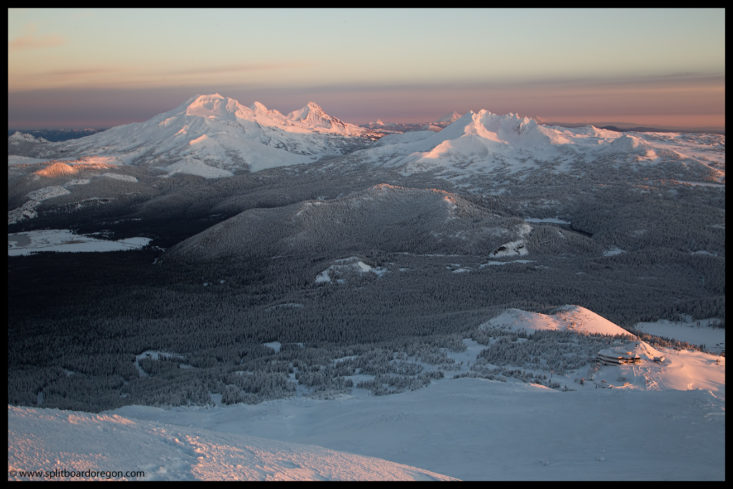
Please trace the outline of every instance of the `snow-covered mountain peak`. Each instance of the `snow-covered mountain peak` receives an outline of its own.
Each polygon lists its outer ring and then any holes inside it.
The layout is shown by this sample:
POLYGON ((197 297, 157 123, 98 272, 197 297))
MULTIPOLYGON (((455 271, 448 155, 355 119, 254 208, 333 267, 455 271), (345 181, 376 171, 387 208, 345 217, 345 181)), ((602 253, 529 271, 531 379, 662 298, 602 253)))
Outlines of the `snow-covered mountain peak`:
POLYGON ((343 122, 339 119, 328 114, 315 102, 309 101, 304 107, 295 110, 286 115, 287 120, 294 124, 309 130, 321 133, 336 134, 350 137, 361 136, 365 135, 367 131, 363 128, 353 124, 343 122))
POLYGON ((209 119, 233 119, 242 108, 240 104, 235 100, 216 93, 215 94, 199 95, 190 99, 184 105, 185 109, 184 114, 187 116, 194 116, 209 119))
POLYGON ((449 114, 447 114, 440 118, 435 121, 437 123, 451 123, 455 121, 461 117, 461 114, 455 111, 454 111, 449 114))
POLYGON ((185 103, 189 105, 194 104, 202 104, 213 101, 220 100, 228 100, 228 98, 222 95, 217 92, 213 93, 203 94, 198 94, 190 98, 190 99, 185 103))
POLYGON ((528 117, 520 115, 516 113, 510 113, 503 115, 496 114, 485 109, 482 109, 477 112, 472 114, 472 122, 477 125, 483 126, 487 130, 497 133, 501 132, 506 133, 515 133, 520 134, 538 126, 536 121, 528 117))
POLYGON ((607 154, 623 154, 632 155, 639 160, 653 160, 658 157, 657 152, 653 149, 651 145, 644 141, 641 137, 629 134, 623 134, 615 139, 602 150, 607 154))
POLYGON ((262 103, 258 101, 254 101, 251 105, 250 108, 253 112, 258 113, 264 113, 277 112, 277 111, 269 109, 262 103))
POLYGON ((326 115, 321 106, 316 103, 317 102, 310 101, 306 104, 305 108, 306 108, 310 111, 308 112, 318 115, 326 115))
POLYGON ((170 116, 183 115, 190 117, 198 117, 210 120, 224 120, 235 121, 245 125, 252 122, 271 128, 291 133, 323 133, 349 137, 363 136, 366 131, 358 126, 344 122, 326 113, 317 103, 310 101, 304 107, 295 110, 285 115, 275 109, 270 109, 262 103, 258 101, 253 102, 249 107, 243 105, 235 99, 223 96, 217 93, 194 96, 177 109, 165 114, 164 121, 171 121, 170 116))
POLYGON ((65 156, 112 156, 124 164, 149 165, 166 170, 168 174, 185 173, 211 178, 229 176, 244 169, 254 171, 281 166, 315 162, 324 156, 338 155, 353 147, 355 139, 370 136, 368 130, 342 121, 325 113, 314 101, 287 116, 256 101, 249 107, 232 98, 216 93, 196 95, 174 109, 158 115, 147 121, 117 126, 100 133, 55 145, 52 149, 65 156))
POLYGON ((429 171, 449 174, 454 178, 461 179, 477 174, 488 174, 499 169, 513 173, 535 169, 547 162, 552 162, 555 171, 567 171, 565 163, 558 165, 557 162, 592 160, 595 155, 616 155, 633 154, 636 159, 654 159, 656 155, 649 144, 648 139, 641 135, 625 135, 592 127, 568 128, 543 124, 531 117, 517 113, 497 114, 485 109, 476 111, 470 110, 438 132, 407 133, 386 138, 376 146, 367 150, 368 157, 374 161, 394 167, 398 167, 403 174, 429 171))
POLYGON ((287 119, 294 121, 304 121, 309 120, 311 121, 321 119, 328 119, 330 118, 316 102, 309 101, 304 107, 294 110, 287 115, 287 119))

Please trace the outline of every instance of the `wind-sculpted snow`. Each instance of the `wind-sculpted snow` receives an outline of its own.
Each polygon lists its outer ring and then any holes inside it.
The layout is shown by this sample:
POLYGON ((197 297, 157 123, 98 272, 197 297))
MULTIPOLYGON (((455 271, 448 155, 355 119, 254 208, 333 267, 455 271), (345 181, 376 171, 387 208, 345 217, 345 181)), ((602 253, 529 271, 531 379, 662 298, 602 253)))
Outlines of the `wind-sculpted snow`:
POLYGON ((373 457, 352 454, 311 445, 278 441, 236 433, 228 433, 133 419, 114 415, 8 406, 8 480, 234 480, 243 481, 356 480, 456 480, 450 477, 426 470, 373 457))

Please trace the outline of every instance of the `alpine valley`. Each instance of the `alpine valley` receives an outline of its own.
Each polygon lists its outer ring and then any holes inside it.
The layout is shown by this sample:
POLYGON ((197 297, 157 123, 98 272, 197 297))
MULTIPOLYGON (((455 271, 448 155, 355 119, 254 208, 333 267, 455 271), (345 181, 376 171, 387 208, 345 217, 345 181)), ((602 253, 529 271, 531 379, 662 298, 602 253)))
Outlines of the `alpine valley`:
POLYGON ((561 127, 516 114, 496 114, 483 109, 420 124, 351 124, 329 115, 314 102, 285 114, 257 102, 249 106, 219 94, 199 95, 152 119, 60 141, 18 131, 8 136, 8 361, 9 469, 22 480, 34 469, 126 467, 144 469, 147 479, 243 478, 255 479, 627 479, 725 480, 725 134, 618 131, 591 126, 561 127), (97 455, 112 445, 120 454, 109 459, 97 455), (72 447, 74 436, 90 449, 72 447))

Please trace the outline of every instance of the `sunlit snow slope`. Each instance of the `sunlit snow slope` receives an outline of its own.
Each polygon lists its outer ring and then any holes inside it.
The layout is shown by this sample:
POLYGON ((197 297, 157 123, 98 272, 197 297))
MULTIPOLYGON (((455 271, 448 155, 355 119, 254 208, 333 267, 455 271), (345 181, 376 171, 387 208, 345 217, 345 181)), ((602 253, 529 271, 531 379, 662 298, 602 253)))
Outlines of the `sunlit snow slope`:
POLYGON ((452 478, 425 470, 376 458, 345 453, 316 446, 283 442, 239 434, 230 434, 194 428, 188 428, 149 421, 132 420, 122 416, 8 406, 8 458, 9 480, 122 480, 351 480, 448 480, 452 478), (70 475, 91 471, 100 472, 94 477, 63 477, 63 471, 70 475), (33 475, 30 471, 40 471, 44 474, 55 473, 55 477, 33 475), (144 471, 143 477, 130 477, 130 471, 144 471), (112 471, 121 472, 110 478, 112 471))

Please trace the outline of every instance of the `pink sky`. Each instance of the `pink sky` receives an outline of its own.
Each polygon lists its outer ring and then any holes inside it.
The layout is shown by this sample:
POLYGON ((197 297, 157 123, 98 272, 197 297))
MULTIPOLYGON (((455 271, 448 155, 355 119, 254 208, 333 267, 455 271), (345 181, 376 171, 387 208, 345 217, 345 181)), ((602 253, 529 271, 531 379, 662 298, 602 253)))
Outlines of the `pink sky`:
POLYGON ((195 94, 218 92, 248 105, 256 101, 285 112, 315 101, 330 114, 355 124, 381 120, 411 122, 435 120, 450 112, 486 109, 499 114, 513 112, 547 121, 600 123, 611 122, 688 129, 725 130, 725 9, 299 9, 180 9, 8 9, 8 122, 10 128, 103 127, 144 120, 176 107, 195 94))

